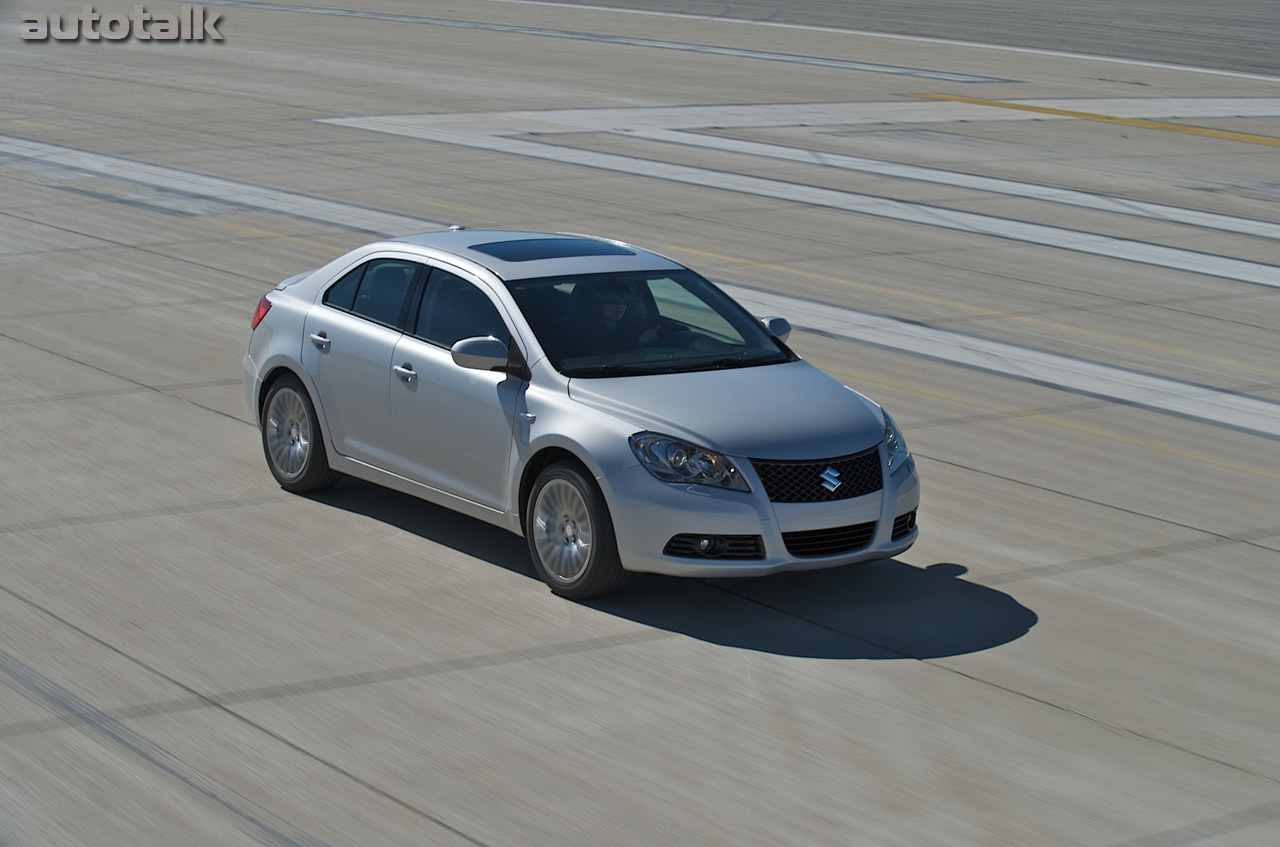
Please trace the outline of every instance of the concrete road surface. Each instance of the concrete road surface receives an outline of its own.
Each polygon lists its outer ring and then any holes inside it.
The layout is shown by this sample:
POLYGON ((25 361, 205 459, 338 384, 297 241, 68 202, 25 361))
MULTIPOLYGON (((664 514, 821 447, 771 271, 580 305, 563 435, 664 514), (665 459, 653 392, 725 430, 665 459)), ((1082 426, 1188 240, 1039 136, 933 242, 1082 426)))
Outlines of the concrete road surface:
MULTIPOLYGON (((1211 67, 1206 71, 771 25, 486 0, 318 0, 313 4, 206 2, 223 41, 21 41, 22 15, 80 11, 81 4, 4 3, 0 12, 0 668, 0 845, 35 845, 1033 845, 1255 847, 1280 843, 1280 79, 1254 62, 1186 53, 1199 37, 1155 32, 1135 57, 1211 67), (352 480, 314 498, 285 495, 269 476, 238 376, 254 304, 277 281, 376 237, 452 225, 592 232, 669 253, 718 281, 756 312, 789 315, 797 352, 892 410, 917 457, 924 485, 920 543, 896 561, 746 582, 636 578, 626 593, 579 605, 553 597, 534 577, 521 538, 352 480)), ((912 32, 984 40, 940 13, 912 32)), ((1100 53, 1054 39, 1052 9, 1026 18, 1049 46, 1100 53)), ((1249 55, 1250 39, 1223 27, 1224 53, 1249 55)))
POLYGON ((1272 74, 1280 73, 1280 10, 1272 0, 1241 0, 1212 4, 1190 0, 1072 0, 1066 3, 1030 3, 1020 0, 807 0, 798 3, 779 0, 540 0, 568 5, 613 7, 635 11, 719 17, 772 24, 787 23, 1061 51, 1272 74))

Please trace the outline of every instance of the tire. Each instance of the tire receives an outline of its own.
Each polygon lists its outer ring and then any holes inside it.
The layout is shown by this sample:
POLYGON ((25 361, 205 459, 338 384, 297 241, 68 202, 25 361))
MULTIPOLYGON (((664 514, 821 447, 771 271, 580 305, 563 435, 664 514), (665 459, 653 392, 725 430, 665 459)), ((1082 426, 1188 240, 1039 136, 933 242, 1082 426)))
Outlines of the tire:
POLYGON ((533 564, 540 578, 558 595, 575 600, 582 600, 615 591, 625 583, 629 575, 621 566, 611 519, 605 501, 598 487, 577 463, 564 461, 551 464, 540 473, 531 491, 525 511, 525 532, 533 564))
POLYGON ((340 476, 330 469, 315 409, 307 391, 298 378, 292 375, 284 375, 272 383, 264 402, 261 425, 262 444, 269 469, 282 488, 294 493, 319 491, 332 486, 340 476))

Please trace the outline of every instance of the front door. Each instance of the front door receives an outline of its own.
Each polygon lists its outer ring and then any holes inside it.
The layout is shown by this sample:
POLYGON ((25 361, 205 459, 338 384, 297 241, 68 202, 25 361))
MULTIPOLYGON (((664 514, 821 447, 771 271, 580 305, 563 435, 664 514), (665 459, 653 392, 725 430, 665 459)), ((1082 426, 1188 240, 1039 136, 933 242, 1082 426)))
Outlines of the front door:
POLYGON ((391 386, 391 404, 396 450, 403 475, 449 493, 505 512, 511 509, 508 477, 511 459, 515 402, 526 383, 508 374, 467 369, 453 363, 449 348, 459 339, 490 335, 510 344, 510 333, 496 305, 478 284, 436 267, 430 271, 418 315, 394 348, 393 363, 400 368, 391 386))

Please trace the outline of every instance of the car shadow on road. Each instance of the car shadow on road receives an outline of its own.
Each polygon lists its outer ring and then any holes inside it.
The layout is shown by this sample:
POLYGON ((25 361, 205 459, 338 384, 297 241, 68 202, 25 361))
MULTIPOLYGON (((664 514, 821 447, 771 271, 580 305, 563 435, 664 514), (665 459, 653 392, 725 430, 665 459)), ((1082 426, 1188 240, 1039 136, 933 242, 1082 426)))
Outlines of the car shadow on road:
POLYGON ((832 569, 739 580, 688 580, 650 575, 635 576, 624 593, 588 602, 592 607, 647 625, 723 645, 792 656, 849 659, 927 659, 972 653, 1008 643, 1027 633, 1038 621, 1037 615, 1009 595, 962 578, 968 569, 953 563, 938 563, 923 568, 890 559, 832 569))
MULTIPOLYGON (((963 579, 966 566, 941 562, 923 568, 890 559, 833 569, 737 580, 693 580, 647 574, 635 574, 620 593, 584 602, 585 606, 647 626, 726 646, 791 656, 838 659, 928 659, 972 653, 1008 643, 1029 632, 1039 617, 1006 593, 963 579)), ((523 539, 498 528, 397 492, 348 478, 332 490, 309 496, 318 502, 366 516, 529 578, 540 585, 523 539)))

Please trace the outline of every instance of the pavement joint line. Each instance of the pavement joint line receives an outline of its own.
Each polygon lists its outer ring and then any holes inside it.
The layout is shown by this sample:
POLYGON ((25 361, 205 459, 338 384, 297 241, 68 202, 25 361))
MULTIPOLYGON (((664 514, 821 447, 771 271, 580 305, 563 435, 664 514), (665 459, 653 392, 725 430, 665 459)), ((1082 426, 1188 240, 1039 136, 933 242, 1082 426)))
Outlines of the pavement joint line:
POLYGON ((617 46, 655 49, 806 65, 827 68, 904 76, 959 83, 1015 83, 1020 81, 1012 79, 819 57, 635 37, 507 24, 369 11, 240 0, 204 0, 207 5, 279 12, 334 16, 376 21, 424 25, 607 44, 617 46))
POLYGON ((45 186, 55 190, 67 192, 79 196, 111 203, 115 203, 151 213, 182 218, 187 218, 203 216, 212 213, 208 212, 195 212, 176 209, 107 193, 95 191, 71 185, 45 186))
POLYGON ((541 660, 623 646, 677 638, 677 633, 648 629, 613 635, 543 645, 455 659, 446 659, 413 665, 339 676, 321 679, 241 690, 209 695, 210 699, 225 706, 314 694, 375 684, 389 683, 446 673, 481 669, 528 661, 541 660))
POLYGON ((1280 819, 1280 801, 1273 801, 1179 827, 1116 843, 1109 847, 1180 847, 1204 841, 1280 819))
POLYGON ((204 388, 239 386, 243 385, 243 380, 239 378, 229 378, 227 379, 216 379, 161 385, 155 386, 156 390, 168 393, 174 391, 192 390, 204 388))
MULTIPOLYGON (((10 217, 80 237, 98 240, 111 247, 79 248, 84 250, 121 248, 135 250, 153 256, 208 270, 231 277, 235 277, 261 285, 263 281, 255 277, 218 267, 214 265, 164 253, 141 244, 131 244, 82 232, 69 228, 23 216, 10 211, 0 210, 0 216, 10 217)), ((41 254, 64 252, 57 250, 49 251, 33 251, 41 254)), ((0 135, 0 145, 4 138, 0 135)), ((6 257, 0 254, 0 260, 6 257)))
POLYGON ((1003 585, 1019 581, 1077 573, 1082 571, 1115 565, 1132 563, 1237 544, 1247 544, 1280 536, 1280 526, 1222 536, 1212 536, 1163 545, 1092 557, 1063 563, 1049 564, 973 578, 972 581, 987 586, 1003 585))
POLYGON ((219 298, 194 298, 164 302, 131 303, 123 305, 60 309, 34 312, 7 314, 0 314, 0 320, 26 320, 80 315, 125 312, 133 312, 194 305, 217 304, 240 302, 240 298, 230 300, 224 296, 219 298))
POLYGON ((128 394, 145 393, 152 389, 138 386, 131 386, 113 389, 106 389, 64 393, 60 394, 11 398, 0 400, 0 407, 94 399, 128 394))
MULTIPOLYGON (((483 669, 529 661, 533 661, 676 638, 677 633, 655 630, 640 631, 542 645, 492 653, 295 682, 138 704, 103 710, 104 714, 115 720, 124 721, 197 710, 235 706, 417 679, 440 674, 483 669)), ((59 717, 21 721, 0 725, 0 738, 60 730, 85 719, 80 715, 69 713, 59 717)))
MULTIPOLYGON (((204 695, 7 587, 0 589, 159 677, 192 694, 191 698, 150 705, 154 708, 185 710, 198 708, 197 703, 218 709, 339 773, 377 794, 476 843, 473 839, 431 814, 408 803, 238 712, 229 706, 271 698, 308 694, 356 684, 368 684, 475 667, 486 667, 531 659, 550 658, 565 654, 564 646, 548 645, 477 657, 350 675, 305 683, 244 690, 217 695, 204 695)), ((1059 712, 1077 717, 1248 775, 1274 782, 1280 780, 1151 735, 1139 733, 1034 695, 967 673, 936 660, 917 658, 894 648, 868 641, 887 651, 977 683, 1038 704, 1059 712)), ((674 638, 675 633, 645 630, 575 642, 576 652, 608 646, 674 638)), ((742 595, 721 584, 706 582, 710 586, 750 603, 840 635, 866 641, 857 635, 798 615, 760 600, 742 595)), ((25 721, 0 728, 0 737, 48 730, 45 722, 25 721)), ((63 725, 86 719, 86 715, 68 709, 62 716, 63 725)), ((124 708, 145 709, 149 704, 124 708)))
MULTIPOLYGON (((198 700, 310 759, 394 804, 457 835, 470 843, 484 847, 484 843, 445 822, 435 815, 408 802, 331 761, 223 704, 218 703, 139 658, 99 637, 48 608, 33 601, 1 583, 0 590, 89 640, 118 655, 149 673, 188 693, 193 700, 198 700)), ((70 708, 61 708, 58 715, 73 724, 90 716, 90 709, 76 709, 73 702, 70 708)), ((120 726, 121 730, 132 731, 101 713, 91 710, 103 716, 96 725, 100 728, 106 720, 108 726, 120 726)), ((309 847, 323 847, 321 842, 309 847)), ((19 691, 29 698, 31 694, 19 691)))
POLYGON ((994 471, 984 470, 956 461, 942 458, 913 450, 912 454, 917 458, 1000 481, 1103 508, 1112 510, 1135 517, 1150 520, 1193 532, 1251 546, 1270 552, 1276 552, 1261 542, 1272 536, 1253 537, 1250 533, 1242 533, 1234 536, 1229 534, 1194 526, 1183 521, 1151 514, 1113 503, 1109 503, 1026 480, 1014 478, 994 471))
POLYGON ((29 521, 0 525, 0 534, 38 531, 162 517, 169 517, 285 503, 295 499, 285 495, 272 495, 230 499, 191 504, 180 504, 168 506, 112 512, 95 515, 84 515, 29 521))
POLYGON ((1003 101, 930 93, 912 93, 907 96, 962 103, 1001 109, 1009 109, 1090 121, 1110 123, 1133 127, 1159 130, 1262 145, 1280 147, 1280 138, 1220 130, 1202 127, 1136 118, 1130 118, 1087 112, 1048 107, 1013 101, 1003 101))
MULTIPOLYGON (((373 792, 419 815, 454 831, 463 837, 469 837, 425 811, 411 805, 392 794, 308 750, 300 744, 296 743, 237 712, 229 706, 266 693, 289 696, 299 693, 312 693, 287 685, 225 693, 228 702, 220 702, 182 683, 77 625, 5 586, 0 586, 3 591, 160 677, 191 693, 195 699, 222 710, 250 726, 343 775, 373 792)), ((1275 782, 1273 778, 1162 739, 1129 730, 1033 695, 963 672, 934 660, 917 659, 925 664, 1045 706, 1060 712, 1076 715, 1084 719, 1187 754, 1246 774, 1275 782)), ((752 598, 744 597, 717 583, 716 588, 819 628, 829 629, 846 637, 861 638, 855 635, 803 617, 752 598)), ((965 468, 977 473, 1048 491, 1079 500, 1145 517, 1152 517, 1127 509, 1048 489, 1044 487, 969 468, 965 468)), ((649 630, 621 636, 607 636, 608 639, 654 640, 675 637, 673 633, 649 630)), ((369 675, 358 674, 321 682, 322 685, 337 686, 338 680, 363 681, 369 675)), ((508 652, 522 654, 522 658, 548 658, 556 654, 554 650, 546 656, 528 654, 541 648, 528 648, 524 650, 508 652)), ((898 653, 905 658, 914 658, 886 645, 875 645, 890 652, 898 653)), ((1217 535, 1183 524, 1176 525, 1208 535, 1217 535)), ((495 663, 482 657, 477 661, 480 666, 495 663)), ((18 729, 33 731, 31 724, 24 722, 18 729)), ((942 463, 964 468, 958 464, 934 459, 942 463)), ((455 664, 467 665, 469 660, 457 660, 455 664)), ((1157 518, 1152 518, 1168 523, 1175 522, 1157 518)), ((398 669, 391 669, 390 673, 395 674, 398 669)), ((4 734, 0 727, 0 738, 4 734)))
POLYGON ((242 425, 257 426, 225 411, 195 401, 177 394, 167 392, 139 381, 107 370, 97 365, 77 359, 65 353, 47 348, 2 332, 0 332, 0 339, 4 339, 76 364, 113 378, 128 382, 137 387, 214 413, 242 425))
MULTIPOLYGON (((604 648, 674 638, 678 634, 666 631, 647 630, 569 642, 569 651, 562 645, 544 645, 482 656, 335 677, 308 682, 241 690, 217 695, 203 694, 6 587, 0 587, 0 589, 174 685, 191 693, 193 697, 123 708, 127 710, 166 709, 172 711, 187 711, 212 707, 222 711, 409 810, 478 843, 450 825, 314 753, 229 707, 241 704, 430 675, 546 658, 604 648)), ((1251 776, 1275 782, 1280 780, 1171 742, 1113 724, 1074 709, 965 672, 933 659, 923 659, 818 621, 809 620, 787 610, 737 592, 722 584, 703 580, 705 584, 744 601, 848 638, 860 640, 892 653, 1063 713, 1068 714, 1251 776)), ((25 721, 0 727, 0 738, 55 729, 45 721, 25 721)), ((69 709, 59 716, 63 726, 89 721, 95 716, 69 709)))
POLYGON ((93 390, 56 394, 0 399, 0 407, 46 403, 66 402, 141 393, 158 392, 168 394, 173 392, 206 388, 238 386, 242 384, 241 379, 221 379, 184 383, 179 383, 157 386, 133 386, 110 389, 93 390))
POLYGON ((1059 713, 1075 716, 1095 725, 1102 726, 1230 769, 1244 774, 1274 783, 1280 783, 1280 779, 1261 773, 1156 736, 1136 731, 1027 692, 1018 690, 1005 685, 956 668, 939 659, 917 657, 893 647, 866 639, 838 627, 802 618, 782 608, 759 599, 741 594, 722 584, 708 582, 707 584, 745 601, 847 637, 858 639, 888 652, 897 654, 904 659, 911 659, 931 668, 963 678, 978 684, 1048 708, 1059 713))
POLYGON ((923 664, 944 670, 983 685, 1042 704, 1060 711, 1078 716, 1093 723, 1136 738, 1165 747, 1271 783, 1280 784, 1280 778, 1262 773, 1157 736, 1132 729, 1024 692, 1020 692, 1005 685, 947 665, 936 659, 922 659, 923 664))
POLYGON ((112 744, 117 751, 131 754, 150 767, 163 773, 237 818, 257 833, 256 840, 281 847, 326 847, 326 844, 229 785, 206 773, 151 739, 111 718, 90 703, 5 651, 0 650, 0 684, 57 716, 75 717, 76 726, 86 729, 100 741, 112 744))

